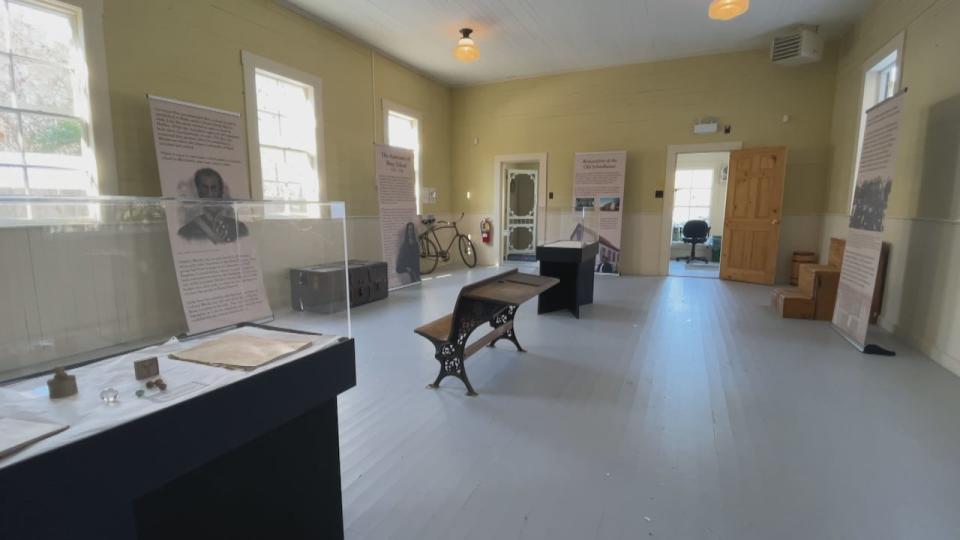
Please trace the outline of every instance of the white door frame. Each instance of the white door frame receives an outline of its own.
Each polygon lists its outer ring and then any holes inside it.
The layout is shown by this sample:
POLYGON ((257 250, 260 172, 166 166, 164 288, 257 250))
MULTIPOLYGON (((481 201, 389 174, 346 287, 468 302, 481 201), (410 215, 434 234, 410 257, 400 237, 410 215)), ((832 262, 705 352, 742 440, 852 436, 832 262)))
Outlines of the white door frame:
POLYGON ((661 231, 660 262, 660 275, 668 276, 671 247, 672 225, 672 213, 674 202, 675 176, 678 154, 692 153, 727 152, 742 149, 742 141, 723 142, 698 144, 672 145, 667 146, 667 159, 665 176, 661 231))
POLYGON ((537 236, 536 243, 540 242, 543 233, 546 229, 545 225, 548 177, 547 172, 548 153, 537 153, 497 155, 494 158, 493 177, 493 194, 494 208, 493 215, 498 217, 494 220, 495 226, 493 241, 493 248, 496 254, 495 265, 500 266, 503 261, 502 239, 505 231, 504 222, 504 206, 503 173, 504 165, 508 163, 533 162, 538 162, 537 223, 537 236))

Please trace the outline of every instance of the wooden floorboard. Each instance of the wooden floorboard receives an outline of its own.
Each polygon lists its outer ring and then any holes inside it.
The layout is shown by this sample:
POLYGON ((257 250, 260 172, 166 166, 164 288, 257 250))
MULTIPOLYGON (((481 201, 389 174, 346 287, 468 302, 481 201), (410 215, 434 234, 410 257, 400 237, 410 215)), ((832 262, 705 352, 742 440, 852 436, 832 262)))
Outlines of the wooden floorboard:
MULTIPOLYGON (((353 328, 357 343, 358 386, 339 397, 345 529, 348 539, 635 539, 639 538, 794 539, 960 538, 960 379, 898 342, 883 338, 901 353, 892 359, 858 354, 824 322, 777 319, 769 306, 769 288, 710 279, 637 277, 596 278, 595 304, 582 307, 580 320, 561 312, 537 316, 535 302, 524 304, 516 318, 517 337, 528 353, 518 353, 508 342, 476 353, 466 365, 479 397, 466 397, 461 382, 448 377, 437 391, 424 388, 438 372, 432 346, 411 329, 450 312, 460 286, 495 273, 495 269, 477 269, 392 292, 389 299, 353 310, 353 328)), ((315 324, 305 315, 303 326, 315 324)))

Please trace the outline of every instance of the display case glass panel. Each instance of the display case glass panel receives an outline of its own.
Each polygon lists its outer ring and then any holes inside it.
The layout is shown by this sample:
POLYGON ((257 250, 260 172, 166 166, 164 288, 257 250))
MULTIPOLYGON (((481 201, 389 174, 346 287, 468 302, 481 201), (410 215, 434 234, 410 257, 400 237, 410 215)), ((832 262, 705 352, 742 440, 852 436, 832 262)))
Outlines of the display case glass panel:
POLYGON ((348 260, 344 203, 194 200, 114 197, 82 198, 0 197, 0 383, 46 372, 58 367, 71 367, 164 342, 173 337, 183 340, 233 327, 239 322, 260 323, 278 328, 349 337, 351 333, 346 266, 348 260), (292 283, 292 270, 305 267, 333 268, 337 279, 292 283), (298 298, 295 284, 312 290, 315 305, 298 298))
POLYGON ((583 208, 578 210, 571 209, 557 210, 552 209, 548 212, 546 220, 546 231, 542 245, 579 247, 597 242, 599 238, 598 232, 598 220, 599 212, 594 208, 583 208))

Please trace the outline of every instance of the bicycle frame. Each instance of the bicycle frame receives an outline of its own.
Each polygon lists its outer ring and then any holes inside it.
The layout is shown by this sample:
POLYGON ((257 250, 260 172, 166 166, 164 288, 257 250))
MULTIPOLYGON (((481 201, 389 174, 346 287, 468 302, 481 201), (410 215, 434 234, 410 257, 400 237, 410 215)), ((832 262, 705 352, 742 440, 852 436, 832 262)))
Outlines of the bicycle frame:
POLYGON ((451 249, 454 243, 461 235, 456 221, 452 222, 437 222, 420 236, 426 236, 432 234, 434 243, 438 248, 440 256, 445 259, 449 258, 451 249), (437 230, 454 229, 455 233, 451 238, 445 249, 442 248, 442 245, 436 233, 437 230))

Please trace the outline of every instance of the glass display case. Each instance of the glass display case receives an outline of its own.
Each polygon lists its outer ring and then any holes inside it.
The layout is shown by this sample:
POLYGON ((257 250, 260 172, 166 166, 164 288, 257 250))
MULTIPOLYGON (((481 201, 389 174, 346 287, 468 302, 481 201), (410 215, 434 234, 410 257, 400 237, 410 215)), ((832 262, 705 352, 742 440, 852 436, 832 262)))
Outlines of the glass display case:
POLYGON ((229 201, 112 197, 84 198, 0 197, 0 383, 117 355, 177 338, 182 341, 249 323, 324 335, 351 336, 349 302, 343 301, 349 286, 345 272, 348 258, 344 203, 229 201), (339 303, 335 309, 311 309, 298 299, 291 277, 293 269, 319 266, 340 269, 336 279, 299 283, 325 302, 339 303))
POLYGON ((598 242, 599 238, 598 229, 599 212, 594 208, 583 208, 578 210, 572 209, 549 209, 546 218, 546 231, 542 245, 558 247, 580 247, 598 242))

